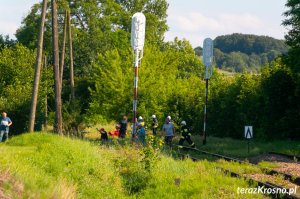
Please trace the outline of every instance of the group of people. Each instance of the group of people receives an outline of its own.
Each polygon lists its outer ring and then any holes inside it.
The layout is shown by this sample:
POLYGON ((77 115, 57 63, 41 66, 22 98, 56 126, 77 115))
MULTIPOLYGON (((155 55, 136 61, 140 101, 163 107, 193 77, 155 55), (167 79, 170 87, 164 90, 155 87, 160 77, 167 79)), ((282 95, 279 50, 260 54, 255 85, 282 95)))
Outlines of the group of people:
MULTIPOLYGON (((107 133, 104 128, 99 129, 101 130, 96 129, 100 132, 102 141, 108 141, 108 135, 117 137, 121 138, 125 138, 127 133, 128 125, 128 121, 126 115, 124 115, 121 121, 116 125, 116 129, 107 133)), ((162 127, 162 132, 164 136, 164 141, 166 145, 171 145, 173 137, 174 137, 176 132, 175 127, 171 119, 171 116, 167 116, 164 123, 162 127)), ((11 118, 7 117, 7 112, 2 112, 0 120, 0 141, 1 143, 4 139, 8 140, 9 128, 12 124, 11 118)), ((190 147, 195 147, 195 143, 191 139, 191 134, 190 129, 187 125, 186 121, 182 121, 180 125, 181 126, 180 131, 181 135, 178 146, 182 149, 184 141, 187 141, 190 147)), ((146 136, 146 127, 145 122, 142 116, 139 116, 136 122, 136 132, 132 132, 132 137, 137 137, 140 143, 145 144, 146 136)), ((157 117, 154 115, 152 115, 151 129, 154 136, 156 136, 159 125, 157 117)))
MULTIPOLYGON (((180 130, 181 136, 178 145, 179 148, 183 148, 183 145, 184 141, 187 141, 190 146, 190 147, 194 148, 195 147, 195 143, 191 140, 191 134, 190 129, 187 125, 186 121, 182 121, 180 124, 180 130)), ((164 139, 166 145, 171 145, 173 137, 174 137, 175 133, 175 127, 171 119, 171 116, 168 116, 165 121, 164 126, 163 124, 162 131, 164 132, 165 140, 164 139)))
MULTIPOLYGON (((124 115, 121 121, 117 124, 115 125, 116 129, 107 133, 103 127, 99 130, 101 137, 101 141, 107 141, 108 139, 108 135, 113 136, 115 136, 121 138, 125 138, 125 137, 127 133, 128 124, 127 117, 124 115)), ((171 118, 171 116, 167 116, 161 130, 162 130, 162 134, 164 135, 164 141, 166 145, 171 145, 174 135, 175 137, 176 130, 171 118)), ((137 137, 139 142, 143 144, 145 144, 146 136, 146 127, 145 122, 142 116, 139 116, 136 120, 136 130, 134 133, 132 130, 132 136, 133 138, 137 137)), ((195 143, 191 140, 191 134, 190 129, 187 125, 186 121, 182 121, 180 125, 180 130, 181 136, 178 144, 179 148, 182 148, 183 146, 184 141, 187 141, 190 146, 191 147, 195 147, 195 143)), ((154 136, 156 137, 159 126, 158 120, 156 116, 157 115, 152 115, 152 119, 150 127, 154 136)), ((133 129, 133 125, 131 128, 133 129)))

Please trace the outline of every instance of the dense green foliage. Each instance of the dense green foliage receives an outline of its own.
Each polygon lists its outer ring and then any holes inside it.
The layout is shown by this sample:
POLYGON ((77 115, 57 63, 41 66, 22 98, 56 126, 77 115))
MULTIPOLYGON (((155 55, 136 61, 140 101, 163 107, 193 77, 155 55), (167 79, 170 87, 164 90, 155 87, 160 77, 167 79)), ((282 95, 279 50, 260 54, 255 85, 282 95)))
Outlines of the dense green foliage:
MULTIPOLYGON (((17 134, 23 132, 27 129, 26 125, 28 121, 29 116, 28 116, 31 100, 31 94, 33 81, 33 77, 35 57, 35 52, 19 44, 15 46, 11 47, 5 47, 0 53, 0 110, 8 112, 13 121, 14 125, 12 129, 12 133, 17 134)), ((39 96, 41 100, 39 104, 39 110, 38 114, 41 114, 43 100, 47 89, 50 85, 51 80, 46 81, 49 77, 50 74, 49 71, 44 71, 41 84, 41 88, 39 96)), ((49 88, 47 92, 52 92, 49 88)))
POLYGON ((280 53, 285 52, 287 51, 287 47, 284 41, 275 39, 271 37, 265 36, 261 36, 242 34, 237 34, 236 32, 236 34, 220 36, 216 37, 214 41, 214 47, 220 50, 225 53, 235 52, 239 52, 244 53, 248 55, 254 54, 258 54, 267 53, 273 50, 277 51, 280 53))
MULTIPOLYGON (((67 134, 74 129, 78 131, 88 125, 119 120, 122 114, 128 115, 130 121, 132 106, 133 66, 132 51, 130 47, 130 29, 131 15, 137 11, 143 11, 147 17, 146 38, 144 54, 139 71, 138 114, 143 116, 149 125, 151 114, 157 115, 161 126, 166 116, 171 115, 176 125, 182 120, 186 120, 188 124, 193 127, 193 133, 201 134, 203 127, 203 112, 204 94, 203 67, 201 60, 196 54, 188 41, 175 39, 171 42, 163 42, 163 35, 168 28, 166 22, 166 14, 168 5, 165 0, 125 1, 60 1, 60 9, 69 9, 73 12, 72 20, 76 97, 75 105, 70 103, 69 68, 69 60, 65 62, 63 86, 63 108, 64 128, 67 134)), ((237 71, 244 71, 246 66, 258 66, 265 64, 256 75, 244 73, 229 77, 221 74, 215 69, 209 85, 208 124, 208 134, 217 136, 243 138, 243 125, 253 125, 255 130, 255 137, 262 139, 300 138, 299 72, 297 68, 297 39, 288 40, 291 47, 287 56, 266 64, 282 53, 287 49, 281 41, 269 38, 250 35, 233 34, 216 38, 216 47, 215 54, 217 65, 226 62, 237 71), (222 63, 221 58, 227 60, 222 63)), ((0 66, 1 79, 0 84, 0 109, 8 111, 14 122, 11 131, 18 132, 26 131, 26 122, 28 118, 35 53, 31 50, 36 42, 38 26, 36 22, 39 18, 40 12, 40 5, 36 4, 24 19, 22 25, 17 32, 18 41, 24 45, 8 45, 9 39, 0 39, 3 44, 1 49, 0 66)), ((53 81, 49 70, 43 76, 38 111, 39 115, 43 115, 44 110, 43 105, 46 94, 48 94, 48 105, 50 113, 50 125, 53 114, 54 106, 52 91, 53 81)), ((50 60, 51 45, 49 16, 47 16, 45 52, 50 60)), ((285 14, 289 17, 299 16, 292 11, 285 14)), ((287 24, 297 23, 292 17, 287 24)), ((59 20, 64 21, 61 14, 59 20)))
MULTIPOLYGON (((238 72, 253 71, 259 72, 262 65, 265 65, 269 63, 279 56, 286 53, 288 49, 287 45, 285 44, 283 40, 279 40, 269 37, 234 33, 230 35, 225 35, 216 37, 214 41, 214 56, 217 67, 230 71, 238 72)), ((199 46, 195 50, 197 55, 202 56, 202 50, 199 46)))
POLYGON ((44 133, 32 133, 15 137, 4 144, 0 144, 0 148, 3 155, 0 161, 0 174, 5 173, 15 179, 18 184, 19 189, 16 193, 16 187, 12 185, 12 180, 5 182, 4 193, 10 193, 12 198, 86 198, 90 199, 97 198, 153 198, 154 195, 157 198, 227 198, 262 198, 263 196, 259 194, 236 195, 237 187, 248 187, 249 183, 242 179, 234 178, 224 174, 206 161, 196 162, 189 160, 174 160, 173 158, 159 154, 158 159, 150 161, 153 165, 150 171, 144 166, 145 152, 138 148, 134 147, 124 147, 119 149, 115 147, 108 148, 96 146, 92 146, 89 142, 81 141, 44 133), (180 183, 176 186, 175 179, 179 179, 180 183))
POLYGON ((209 107, 211 112, 209 117, 211 121, 215 121, 209 127, 212 133, 221 136, 226 136, 242 138, 243 126, 250 124, 255 127, 256 137, 261 138, 282 138, 286 137, 299 139, 300 135, 298 131, 299 127, 299 118, 296 107, 298 103, 297 99, 294 95, 296 83, 292 77, 291 71, 279 60, 263 70, 260 75, 255 75, 245 74, 236 76, 234 83, 223 83, 223 89, 220 89, 212 94, 213 95, 209 107))
MULTIPOLYGON (((293 81, 295 82, 295 87, 294 92, 292 96, 294 97, 296 102, 294 105, 293 111, 294 119, 299 122, 300 116, 300 102, 299 104, 300 98, 300 63, 299 59, 300 53, 300 36, 299 32, 300 26, 300 1, 298 0, 288 0, 286 4, 286 6, 288 9, 284 14, 287 18, 283 21, 283 25, 287 26, 289 30, 287 35, 286 36, 286 40, 288 45, 291 47, 288 52, 288 56, 284 58, 284 61, 287 66, 291 69, 293 81)), ((297 129, 298 135, 300 130, 298 126, 297 129)))

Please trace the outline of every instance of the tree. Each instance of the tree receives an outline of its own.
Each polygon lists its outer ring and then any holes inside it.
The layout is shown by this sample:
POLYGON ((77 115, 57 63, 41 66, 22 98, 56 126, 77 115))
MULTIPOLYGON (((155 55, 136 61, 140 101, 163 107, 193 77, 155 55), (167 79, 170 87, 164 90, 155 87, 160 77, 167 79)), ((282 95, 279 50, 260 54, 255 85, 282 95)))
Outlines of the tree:
POLYGON ((61 86, 62 88, 63 80, 63 74, 64 68, 65 52, 66 38, 67 34, 67 30, 68 22, 67 24, 68 18, 68 13, 69 12, 65 11, 64 17, 64 21, 63 38, 62 45, 61 50, 62 48, 61 53, 60 62, 59 66, 60 70, 61 86))
POLYGON ((52 40, 53 58, 54 76, 55 82, 54 80, 55 86, 55 113, 55 122, 54 129, 56 133, 61 134, 62 134, 62 111, 61 90, 61 81, 59 67, 59 56, 58 35, 58 30, 57 11, 57 7, 56 0, 51 0, 52 6, 52 40))
POLYGON ((39 37, 37 47, 37 52, 35 68, 35 73, 33 89, 32 94, 32 101, 30 115, 29 123, 29 127, 28 128, 29 132, 33 132, 34 131, 34 127, 36 112, 37 102, 39 86, 40 78, 41 65, 42 61, 43 48, 43 44, 44 26, 46 13, 47 5, 47 0, 43 0, 43 7, 41 15, 42 15, 41 19, 39 37))
POLYGON ((69 45, 69 52, 70 72, 70 80, 71 94, 71 98, 73 105, 74 103, 75 97, 74 74, 73 57, 73 45, 72 34, 71 19, 70 12, 67 12, 68 29, 69 45))
MULTIPOLYGON (((300 58, 299 60, 300 54, 300 0, 288 0, 286 4, 286 6, 288 9, 284 14, 287 18, 283 21, 283 25, 287 27, 288 27, 289 31, 288 31, 287 35, 285 35, 286 42, 290 47, 287 58, 285 56, 284 62, 292 71, 293 80, 296 82, 296 86, 294 94, 295 98, 295 104, 294 110, 299 113, 295 115, 295 118, 299 118, 300 106, 299 102, 300 100, 300 58)), ((297 132, 299 132, 300 131, 300 127, 298 127, 297 132)))
MULTIPOLYGON (((6 110, 9 114, 13 120, 15 126, 11 129, 13 134, 19 134, 23 132, 28 129, 28 125, 30 108, 34 74, 34 68, 36 57, 36 53, 32 50, 25 47, 20 44, 16 44, 16 46, 8 48, 4 48, 0 53, 0 110, 6 110)), ((43 92, 43 89, 40 90, 43 92)))
POLYGON ((300 62, 299 58, 300 50, 300 0, 288 0, 285 6, 289 8, 290 9, 283 13, 288 18, 283 21, 283 25, 288 27, 289 29, 288 34, 285 36, 286 42, 291 48, 289 52, 289 57, 290 65, 295 71, 300 72, 300 62))

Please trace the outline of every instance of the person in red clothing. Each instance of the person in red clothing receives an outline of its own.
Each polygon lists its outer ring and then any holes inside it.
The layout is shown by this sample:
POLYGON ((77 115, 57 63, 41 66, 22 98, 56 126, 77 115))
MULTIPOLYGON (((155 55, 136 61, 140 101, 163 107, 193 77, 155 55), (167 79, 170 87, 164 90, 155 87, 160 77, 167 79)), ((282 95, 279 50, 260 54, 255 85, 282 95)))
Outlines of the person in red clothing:
POLYGON ((109 135, 111 136, 114 136, 119 137, 120 133, 120 126, 118 123, 116 126, 116 129, 111 131, 110 133, 109 131, 109 135))

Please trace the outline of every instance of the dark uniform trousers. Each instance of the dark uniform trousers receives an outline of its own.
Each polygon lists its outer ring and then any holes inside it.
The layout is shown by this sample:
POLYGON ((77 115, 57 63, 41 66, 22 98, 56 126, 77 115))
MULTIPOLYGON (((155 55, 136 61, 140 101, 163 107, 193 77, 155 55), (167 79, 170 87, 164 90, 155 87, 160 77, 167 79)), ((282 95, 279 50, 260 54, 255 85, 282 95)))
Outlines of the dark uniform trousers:
POLYGON ((181 131, 181 137, 179 141, 179 147, 182 147, 183 144, 185 140, 186 140, 191 147, 195 147, 195 143, 191 140, 191 133, 190 133, 188 128, 185 125, 183 128, 182 126, 180 133, 181 131))

